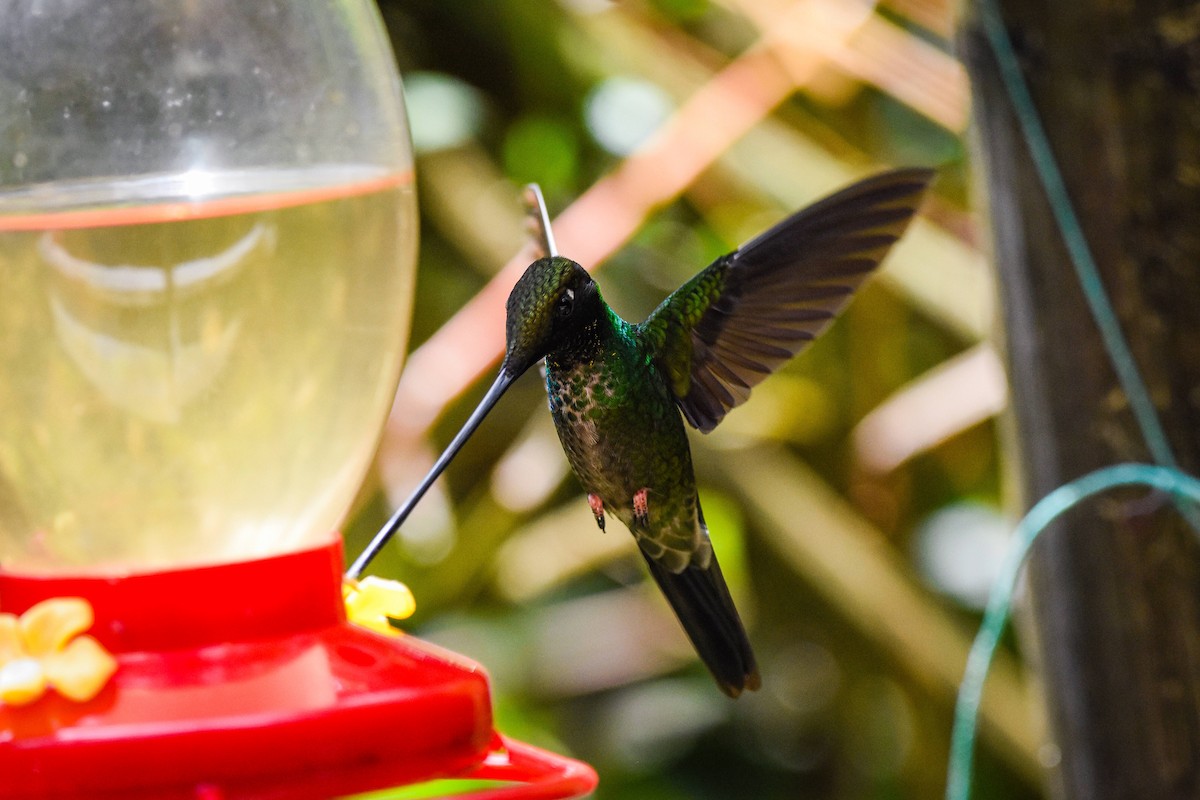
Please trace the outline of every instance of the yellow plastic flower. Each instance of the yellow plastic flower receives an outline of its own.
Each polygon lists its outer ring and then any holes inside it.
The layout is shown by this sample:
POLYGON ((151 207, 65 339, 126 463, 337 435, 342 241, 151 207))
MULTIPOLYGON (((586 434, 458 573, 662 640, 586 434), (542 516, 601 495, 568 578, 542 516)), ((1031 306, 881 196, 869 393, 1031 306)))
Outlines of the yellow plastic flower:
POLYGON ((40 602, 19 616, 0 612, 0 703, 16 706, 34 702, 50 687, 64 697, 77 702, 86 702, 98 694, 117 668, 117 661, 93 637, 82 634, 95 622, 92 607, 83 598, 63 597, 40 602))
POLYGON ((348 618, 354 623, 380 633, 398 636, 401 632, 390 624, 389 620, 400 620, 408 618, 415 610, 415 599, 407 586, 397 581, 370 576, 357 582, 348 580, 343 583, 343 595, 348 618))

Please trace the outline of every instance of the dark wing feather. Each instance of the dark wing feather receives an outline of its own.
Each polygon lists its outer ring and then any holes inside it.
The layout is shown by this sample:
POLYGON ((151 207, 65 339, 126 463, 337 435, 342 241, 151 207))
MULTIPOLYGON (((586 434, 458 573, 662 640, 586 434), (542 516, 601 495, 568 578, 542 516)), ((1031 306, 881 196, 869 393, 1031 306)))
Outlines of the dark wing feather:
POLYGON ((829 325, 863 281, 880 263, 911 221, 934 172, 916 168, 891 171, 863 180, 800 211, 706 268, 664 301, 640 328, 654 358, 670 377, 677 401, 688 422, 705 433, 715 427, 728 411, 748 398, 751 388, 800 351, 829 325))

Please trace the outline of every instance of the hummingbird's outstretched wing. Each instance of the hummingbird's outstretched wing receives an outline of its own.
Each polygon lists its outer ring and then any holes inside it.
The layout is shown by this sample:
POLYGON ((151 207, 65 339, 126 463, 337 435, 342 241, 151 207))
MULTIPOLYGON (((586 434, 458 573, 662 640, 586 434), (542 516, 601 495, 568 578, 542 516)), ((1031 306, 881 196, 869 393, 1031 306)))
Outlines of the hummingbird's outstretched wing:
POLYGON ((703 432, 711 431, 730 410, 748 398, 751 388, 800 351, 826 328, 870 272, 878 265, 909 224, 934 173, 929 169, 911 168, 883 173, 854 184, 800 211, 710 265, 669 296, 639 328, 654 357, 670 377, 677 402, 688 422, 703 432))

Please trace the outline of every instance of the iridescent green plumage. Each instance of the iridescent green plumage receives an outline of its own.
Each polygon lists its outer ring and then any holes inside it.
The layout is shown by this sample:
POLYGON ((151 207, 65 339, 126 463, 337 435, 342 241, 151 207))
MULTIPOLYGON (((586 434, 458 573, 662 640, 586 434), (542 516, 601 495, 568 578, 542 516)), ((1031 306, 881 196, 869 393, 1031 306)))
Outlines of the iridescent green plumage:
POLYGON ((759 684, 757 668, 742 626, 719 571, 697 497, 689 447, 680 414, 701 431, 711 430, 729 410, 748 398, 751 388, 820 334, 905 229, 932 175, 928 170, 900 170, 864 181, 801 211, 708 267, 667 298, 642 324, 632 325, 619 318, 604 302, 596 285, 582 268, 565 258, 546 258, 532 264, 511 293, 508 305, 508 351, 505 368, 522 371, 544 355, 551 412, 567 457, 602 525, 605 511, 628 526, 653 573, 721 687, 732 696, 759 684))
POLYGON ((856 184, 798 212, 703 270, 672 294, 642 324, 629 324, 610 310, 587 271, 571 260, 555 256, 533 262, 516 284, 507 302, 506 356, 495 384, 406 506, 388 524, 393 530, 513 380, 544 357, 551 414, 566 454, 602 529, 608 512, 628 526, 655 579, 720 688, 732 697, 759 686, 760 678, 750 644, 722 576, 700 508, 684 421, 706 433, 749 395, 752 388, 821 333, 908 226, 933 174, 930 170, 910 169, 884 173, 856 184))

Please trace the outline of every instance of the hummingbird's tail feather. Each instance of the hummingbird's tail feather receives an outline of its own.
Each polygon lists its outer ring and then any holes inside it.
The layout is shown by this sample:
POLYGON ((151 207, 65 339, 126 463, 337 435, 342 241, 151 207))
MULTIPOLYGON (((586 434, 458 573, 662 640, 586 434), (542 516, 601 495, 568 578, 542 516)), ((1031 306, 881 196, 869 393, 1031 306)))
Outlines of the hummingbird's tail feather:
POLYGON ((671 605, 694 647, 724 693, 736 699, 744 689, 757 690, 761 682, 756 662, 746 633, 714 554, 707 568, 689 566, 680 573, 672 573, 643 552, 652 576, 671 605))

